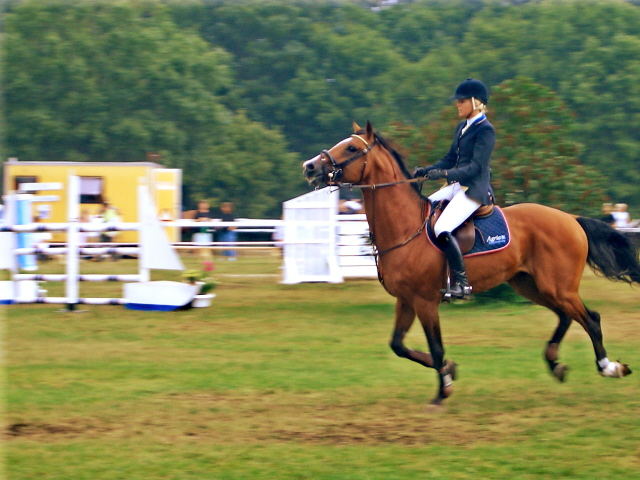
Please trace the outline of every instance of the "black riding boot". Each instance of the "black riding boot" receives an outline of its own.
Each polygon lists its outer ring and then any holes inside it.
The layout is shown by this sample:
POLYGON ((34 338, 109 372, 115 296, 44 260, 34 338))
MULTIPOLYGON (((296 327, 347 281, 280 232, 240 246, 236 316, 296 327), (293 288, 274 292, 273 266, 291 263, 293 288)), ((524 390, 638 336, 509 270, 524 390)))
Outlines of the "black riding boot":
POLYGON ((472 288, 469 284, 464 265, 463 257, 456 239, 450 232, 444 232, 437 237, 442 246, 451 272, 452 280, 451 284, 448 290, 444 291, 445 298, 454 298, 463 299, 471 296, 472 288))

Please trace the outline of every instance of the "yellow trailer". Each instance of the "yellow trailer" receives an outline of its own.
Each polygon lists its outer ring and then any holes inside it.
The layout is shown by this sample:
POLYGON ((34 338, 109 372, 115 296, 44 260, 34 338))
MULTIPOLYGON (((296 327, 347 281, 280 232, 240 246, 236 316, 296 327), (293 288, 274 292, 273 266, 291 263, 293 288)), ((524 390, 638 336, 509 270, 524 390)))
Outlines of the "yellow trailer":
MULTIPOLYGON (((137 188, 140 183, 147 185, 154 201, 158 218, 169 221, 179 219, 181 212, 181 195, 182 173, 180 169, 167 168, 152 162, 90 162, 22 161, 10 159, 4 163, 3 190, 5 194, 19 190, 22 183, 58 183, 63 186, 61 190, 40 191, 35 194, 43 199, 33 204, 33 216, 41 222, 63 223, 67 221, 67 183, 70 175, 80 176, 80 210, 83 217, 98 221, 106 202, 116 209, 120 220, 124 222, 138 222, 137 188)), ((138 232, 118 232, 112 241, 119 242, 138 242, 138 232)), ((168 226, 166 230, 170 241, 179 241, 179 230, 168 226)), ((54 234, 53 241, 64 241, 64 234, 54 234)))

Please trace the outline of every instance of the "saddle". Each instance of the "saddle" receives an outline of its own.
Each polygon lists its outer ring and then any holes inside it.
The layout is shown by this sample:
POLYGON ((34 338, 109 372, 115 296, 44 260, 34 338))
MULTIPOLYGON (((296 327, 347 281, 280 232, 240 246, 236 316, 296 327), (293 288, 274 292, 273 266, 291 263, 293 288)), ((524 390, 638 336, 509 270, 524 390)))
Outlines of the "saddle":
MULTIPOLYGON (((476 238, 476 227, 473 219, 481 219, 490 216, 494 210, 494 204, 483 205, 476 210, 469 218, 451 233, 456 238, 462 254, 470 252, 474 246, 476 238)), ((427 221, 428 233, 435 238, 433 231, 436 222, 449 202, 445 200, 435 203, 432 207, 430 215, 427 221)))

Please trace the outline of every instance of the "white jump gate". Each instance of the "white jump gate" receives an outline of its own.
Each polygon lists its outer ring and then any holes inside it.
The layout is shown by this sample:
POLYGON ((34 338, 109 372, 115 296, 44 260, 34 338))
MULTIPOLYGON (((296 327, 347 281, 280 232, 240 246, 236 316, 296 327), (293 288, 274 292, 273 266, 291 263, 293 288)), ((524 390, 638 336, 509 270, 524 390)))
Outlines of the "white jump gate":
POLYGON ((370 241, 369 226, 365 214, 342 214, 338 216, 338 231, 337 250, 340 272, 344 278, 378 278, 377 270, 373 248, 370 241))
MULTIPOLYGON (((145 186, 139 186, 138 199, 139 223, 99 224, 79 224, 79 191, 78 178, 71 176, 69 184, 68 223, 19 224, 16 215, 16 195, 7 197, 4 225, 0 225, 0 268, 12 271, 11 294, 0 291, 0 300, 10 298, 12 303, 64 303, 70 311, 78 304, 129 304, 131 299, 123 298, 80 298, 78 281, 114 281, 148 283, 150 268, 183 270, 182 264, 168 242, 154 210, 145 186), (139 254, 138 273, 114 275, 79 273, 80 254, 96 255, 102 253, 139 254), (79 232, 121 231, 137 229, 140 233, 140 247, 80 247, 79 232), (66 273, 60 274, 18 273, 17 257, 39 253, 66 253, 66 273), (19 234, 40 231, 63 231, 67 233, 67 246, 41 250, 34 247, 17 245, 19 234), (65 281, 65 297, 47 297, 39 294, 36 287, 38 281, 65 281)), ((336 188, 327 187, 303 195, 283 203, 283 220, 266 222, 283 228, 281 241, 284 261, 282 283, 289 284, 305 282, 342 282, 346 278, 377 278, 377 271, 365 215, 338 215, 339 192, 336 188)), ((7 282, 0 282, 6 288, 7 282)))
POLYGON ((364 215, 338 215, 339 190, 334 187, 327 187, 322 189, 313 191, 283 203, 284 237, 284 250, 283 283, 288 284, 307 282, 327 282, 336 283, 341 282, 346 278, 378 278, 372 247, 369 241, 368 225, 364 215))
MULTIPOLYGON (((165 298, 178 299, 195 294, 194 287, 174 282, 170 285, 148 285, 150 268, 174 270, 184 270, 182 264, 173 250, 157 217, 147 187, 141 184, 138 189, 138 201, 139 223, 98 224, 83 224, 79 222, 80 210, 79 177, 70 175, 68 187, 68 223, 20 224, 26 217, 18 215, 18 200, 28 200, 15 194, 6 196, 5 224, 0 227, 0 269, 9 269, 12 274, 11 282, 2 282, 5 289, 9 288, 11 292, 2 291, 2 303, 65 303, 68 310, 74 310, 77 304, 136 304, 135 298, 141 295, 147 297, 146 292, 154 287, 163 291, 165 298), (19 266, 18 258, 23 255, 32 255, 40 252, 37 247, 18 245, 18 239, 23 232, 63 231, 67 234, 66 248, 56 248, 55 253, 66 253, 66 272, 62 274, 18 274, 19 266), (79 274, 80 254, 98 254, 105 250, 111 253, 138 253, 138 274, 107 275, 103 274, 79 274), (136 230, 140 232, 139 247, 97 248, 81 248, 79 242, 79 232, 125 231, 136 230), (125 285, 125 298, 79 298, 79 281, 110 281, 133 282, 125 285), (65 281, 65 297, 41 297, 36 287, 38 281, 65 281), (131 293, 127 295, 127 287, 131 293)), ((44 249, 43 254, 54 249, 44 249)))

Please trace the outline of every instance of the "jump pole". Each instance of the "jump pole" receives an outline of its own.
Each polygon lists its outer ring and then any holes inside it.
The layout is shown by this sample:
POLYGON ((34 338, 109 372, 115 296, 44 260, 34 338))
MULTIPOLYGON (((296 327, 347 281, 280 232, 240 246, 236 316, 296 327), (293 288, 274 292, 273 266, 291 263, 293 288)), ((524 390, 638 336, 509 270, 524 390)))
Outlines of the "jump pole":
POLYGON ((67 238, 66 270, 65 293, 67 311, 73 311, 77 308, 79 293, 78 277, 79 271, 79 253, 78 249, 79 239, 79 177, 75 175, 70 175, 68 186, 68 215, 67 238))

